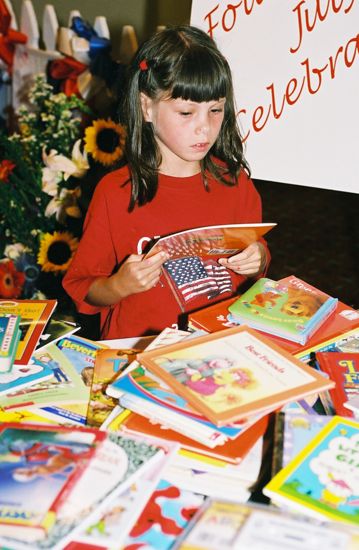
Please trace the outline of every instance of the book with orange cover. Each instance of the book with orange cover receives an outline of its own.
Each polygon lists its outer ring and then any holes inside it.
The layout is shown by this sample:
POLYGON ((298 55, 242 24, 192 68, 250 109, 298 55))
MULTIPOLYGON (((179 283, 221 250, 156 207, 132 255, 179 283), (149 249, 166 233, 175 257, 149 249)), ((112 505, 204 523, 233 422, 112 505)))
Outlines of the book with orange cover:
POLYGON ((139 354, 138 361, 160 378, 176 392, 187 400, 189 404, 216 425, 221 426, 264 411, 268 412, 288 402, 331 388, 334 384, 331 380, 327 380, 318 372, 294 357, 254 330, 243 326, 233 328, 139 354))
POLYGON ((213 257, 220 257, 231 256, 239 252, 262 237, 277 225, 276 223, 252 223, 248 224, 240 224, 218 225, 200 227, 178 232, 159 238, 150 249, 147 255, 149 257, 157 253, 161 250, 165 251, 170 259, 176 259, 188 256, 213 257))
MULTIPOLYGON (((359 312, 348 305, 339 300, 335 311, 324 321, 319 330, 310 337, 304 345, 273 335, 267 333, 267 337, 281 347, 293 354, 302 354, 305 350, 309 350, 321 343, 326 341, 338 335, 343 334, 359 326, 359 312)), ((232 297, 207 307, 188 314, 188 328, 191 330, 204 330, 210 333, 237 326, 234 322, 230 320, 228 307, 239 297, 232 297)))
POLYGON ((330 379, 335 382, 335 387, 329 390, 330 397, 332 402, 333 409, 333 414, 337 414, 342 416, 353 417, 354 415, 349 409, 345 407, 345 403, 350 399, 359 394, 359 353, 331 352, 317 352, 316 356, 320 369, 324 372, 328 374, 330 379))
MULTIPOLYGON (((175 441, 184 449, 192 451, 207 456, 235 464, 239 464, 247 453, 264 433, 268 425, 268 417, 266 414, 233 440, 229 440, 223 444, 213 448, 203 445, 192 439, 170 429, 165 429, 158 424, 154 424, 145 417, 131 412, 126 418, 119 423, 116 429, 125 432, 123 433, 148 435, 165 439, 175 441)), ((117 422, 115 418, 109 428, 113 430, 113 424, 117 422)))
POLYGON ((30 359, 51 316, 57 304, 57 301, 48 299, 42 300, 12 300, 0 299, 0 314, 14 314, 20 316, 20 327, 21 335, 18 344, 14 362, 15 365, 24 365, 29 363, 30 359))

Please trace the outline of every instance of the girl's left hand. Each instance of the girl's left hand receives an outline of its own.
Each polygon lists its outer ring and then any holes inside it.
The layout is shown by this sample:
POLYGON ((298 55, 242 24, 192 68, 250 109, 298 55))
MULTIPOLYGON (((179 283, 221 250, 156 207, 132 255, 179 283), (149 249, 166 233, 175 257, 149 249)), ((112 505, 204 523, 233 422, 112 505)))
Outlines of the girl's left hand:
POLYGON ((233 271, 238 274, 248 276, 256 276, 263 272, 265 268, 267 260, 267 255, 266 250, 263 244, 259 242, 255 242, 239 253, 229 258, 222 258, 218 260, 219 264, 233 271))

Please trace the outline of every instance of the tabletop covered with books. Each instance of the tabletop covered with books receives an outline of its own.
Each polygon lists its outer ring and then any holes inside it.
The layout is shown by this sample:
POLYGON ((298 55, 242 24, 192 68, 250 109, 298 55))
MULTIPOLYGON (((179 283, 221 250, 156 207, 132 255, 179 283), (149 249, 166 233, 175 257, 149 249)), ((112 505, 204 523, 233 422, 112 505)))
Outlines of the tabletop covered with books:
POLYGON ((326 547, 341 550, 359 549, 359 312, 292 274, 280 280, 260 279, 239 297, 227 299, 189 314, 186 331, 168 327, 154 337, 96 342, 78 335, 78 325, 55 319, 56 300, 0 300, 0 547, 8 549, 161 549, 200 550, 244 548, 286 548, 313 550, 326 547))

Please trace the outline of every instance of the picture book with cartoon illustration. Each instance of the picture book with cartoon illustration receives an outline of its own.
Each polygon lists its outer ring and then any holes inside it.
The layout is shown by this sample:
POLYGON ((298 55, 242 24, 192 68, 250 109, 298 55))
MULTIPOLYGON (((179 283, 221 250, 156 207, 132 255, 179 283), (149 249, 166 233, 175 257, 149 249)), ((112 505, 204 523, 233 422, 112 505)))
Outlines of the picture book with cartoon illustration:
POLYGON ((232 304, 228 308, 230 314, 228 319, 239 324, 245 324, 261 331, 294 341, 304 345, 308 339, 325 321, 334 311, 337 307, 338 299, 331 297, 294 276, 286 280, 275 281, 268 278, 260 278, 232 304))
POLYGON ((1 484, 0 501, 0 535, 14 537, 15 539, 33 542, 44 538, 54 525, 58 508, 65 500, 70 488, 80 477, 88 463, 94 456, 96 446, 105 439, 106 433, 89 428, 84 429, 55 426, 42 426, 27 424, 5 423, 0 426, 0 480, 1 484))
POLYGON ((234 328, 199 337, 192 340, 185 340, 180 343, 138 354, 138 361, 160 378, 181 396, 185 398, 192 407, 218 426, 230 423, 260 412, 272 410, 283 404, 323 390, 333 386, 333 382, 326 379, 319 373, 271 342, 268 338, 247 327, 234 327, 234 328))
POLYGON ((347 418, 336 416, 331 419, 293 459, 264 487, 263 491, 276 505, 299 511, 310 516, 334 521, 358 527, 359 507, 359 463, 358 459, 359 437, 359 423, 347 418))

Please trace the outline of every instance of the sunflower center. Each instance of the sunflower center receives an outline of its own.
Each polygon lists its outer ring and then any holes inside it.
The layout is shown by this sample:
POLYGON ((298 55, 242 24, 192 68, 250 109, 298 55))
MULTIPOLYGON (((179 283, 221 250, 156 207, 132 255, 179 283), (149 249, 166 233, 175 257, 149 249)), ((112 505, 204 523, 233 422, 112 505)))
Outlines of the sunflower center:
POLYGON ((66 242, 62 241, 56 241, 51 244, 48 249, 47 256, 49 261, 53 264, 58 265, 62 265, 68 262, 71 256, 71 250, 69 246, 66 242))
POLYGON ((96 138, 96 142, 99 149, 104 152, 110 154, 115 151, 119 144, 119 136, 117 132, 110 128, 104 128, 97 134, 96 138))

